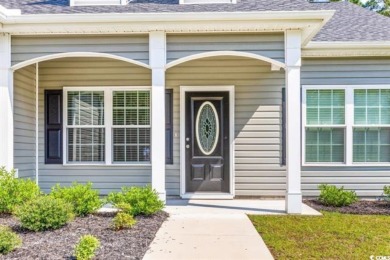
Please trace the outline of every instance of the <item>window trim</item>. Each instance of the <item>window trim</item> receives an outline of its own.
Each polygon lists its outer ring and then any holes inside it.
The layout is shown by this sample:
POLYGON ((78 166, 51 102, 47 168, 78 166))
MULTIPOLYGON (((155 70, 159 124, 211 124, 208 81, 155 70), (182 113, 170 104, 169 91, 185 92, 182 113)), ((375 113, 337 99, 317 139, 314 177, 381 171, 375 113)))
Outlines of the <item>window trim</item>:
MULTIPOLYGON (((379 84, 377 85, 302 85, 301 89, 302 93, 301 94, 302 98, 301 103, 301 134, 302 138, 301 147, 301 162, 302 166, 315 167, 338 167, 342 166, 365 167, 370 167, 375 166, 380 167, 390 167, 390 162, 386 163, 380 162, 376 163, 370 162, 367 163, 363 162, 353 162, 353 129, 356 127, 364 127, 367 125, 354 125, 354 90, 359 89, 390 89, 390 85, 386 84, 379 84), (328 163, 322 162, 316 163, 310 162, 306 162, 306 126, 306 94, 307 90, 322 90, 336 89, 345 91, 345 125, 339 125, 336 127, 344 127, 345 131, 345 148, 344 153, 345 163, 328 163)), ((371 127, 390 128, 390 125, 368 125, 371 127)), ((321 125, 320 127, 325 127, 328 125, 321 125)), ((316 127, 314 124, 309 127, 316 127)))
MULTIPOLYGON (((123 162, 117 163, 113 161, 112 132, 113 126, 113 91, 150 91, 150 110, 152 105, 151 92, 151 86, 85 86, 64 86, 63 89, 63 129, 64 133, 62 137, 63 147, 63 166, 120 166, 124 167, 135 166, 135 167, 142 166, 151 166, 151 162, 123 162), (68 123, 67 119, 68 107, 68 91, 104 91, 104 124, 98 127, 105 128, 105 162, 68 162, 67 147, 67 135, 68 123)), ((152 150, 152 139, 149 143, 152 150)), ((150 125, 150 129, 152 132, 152 125, 150 125)))

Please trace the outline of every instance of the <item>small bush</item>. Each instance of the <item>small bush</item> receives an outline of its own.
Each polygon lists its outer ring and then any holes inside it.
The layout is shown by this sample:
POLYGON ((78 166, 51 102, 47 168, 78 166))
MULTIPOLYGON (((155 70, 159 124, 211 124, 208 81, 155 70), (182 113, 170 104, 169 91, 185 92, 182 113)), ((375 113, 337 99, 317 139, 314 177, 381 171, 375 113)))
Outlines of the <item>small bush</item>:
POLYGON ((85 216, 98 210, 103 204, 99 197, 99 192, 92 189, 92 184, 88 183, 84 185, 76 183, 74 183, 69 187, 62 187, 58 184, 52 188, 51 194, 49 194, 55 198, 59 198, 73 205, 74 213, 78 216, 85 216))
POLYGON ((390 200, 390 186, 384 186, 384 194, 388 197, 386 198, 390 200))
POLYGON ((22 241, 18 235, 11 231, 12 230, 8 227, 0 225, 0 254, 4 255, 12 251, 18 247, 22 244, 22 241))
POLYGON ((95 237, 91 235, 85 235, 80 238, 80 239, 78 243, 75 248, 75 256, 77 260, 88 260, 92 259, 95 255, 96 250, 99 248, 100 244, 99 240, 95 237))
POLYGON ((23 227, 29 230, 34 231, 41 231, 53 229, 57 229, 63 226, 73 219, 74 215, 72 205, 60 199, 58 199, 48 196, 43 196, 31 201, 30 201, 22 206, 18 207, 16 211, 16 215, 19 219, 23 227))
POLYGON ((134 216, 141 215, 151 215, 163 209, 164 205, 160 199, 156 191, 149 186, 145 187, 123 187, 121 192, 115 193, 110 193, 108 196, 107 201, 117 206, 121 206, 123 211, 134 216), (124 204, 127 204, 131 206, 128 210, 123 209, 124 204))
POLYGON ((320 192, 319 201, 323 204, 327 206, 333 206, 337 207, 346 206, 350 205, 355 202, 358 201, 357 195, 356 195, 355 191, 346 191, 345 192, 344 187, 338 188, 336 186, 332 185, 320 184, 322 185, 319 185, 320 192))
POLYGON ((0 213, 12 213, 16 207, 39 196, 41 191, 34 181, 27 179, 20 179, 15 177, 15 171, 7 171, 3 166, 0 170, 0 213))
POLYGON ((113 219, 113 229, 118 230, 125 229, 133 227, 136 223, 136 221, 133 217, 133 216, 127 213, 123 212, 119 212, 113 219))

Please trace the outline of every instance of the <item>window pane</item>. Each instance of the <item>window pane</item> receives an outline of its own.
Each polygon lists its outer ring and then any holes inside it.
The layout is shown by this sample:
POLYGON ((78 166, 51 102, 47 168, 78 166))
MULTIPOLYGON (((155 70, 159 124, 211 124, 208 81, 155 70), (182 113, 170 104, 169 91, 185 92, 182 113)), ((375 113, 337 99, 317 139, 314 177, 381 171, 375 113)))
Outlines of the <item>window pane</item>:
POLYGON ((307 162, 344 162, 344 129, 334 128, 306 128, 306 153, 305 157, 307 162))
POLYGON ((344 124, 345 120, 345 90, 307 90, 306 95, 306 102, 307 106, 306 111, 306 119, 307 125, 339 125, 344 124))
POLYGON ((390 162, 390 129, 384 128, 355 128, 353 132, 353 162, 390 162))
POLYGON ((358 90, 354 90, 354 113, 355 111, 354 120, 355 124, 360 125, 373 125, 390 124, 390 91, 387 89, 360 89, 358 90))
POLYGON ((104 162, 105 158, 105 128, 68 128, 68 162, 104 162))
POLYGON ((68 99, 68 125, 104 125, 104 92, 98 91, 69 91, 67 95, 68 99))

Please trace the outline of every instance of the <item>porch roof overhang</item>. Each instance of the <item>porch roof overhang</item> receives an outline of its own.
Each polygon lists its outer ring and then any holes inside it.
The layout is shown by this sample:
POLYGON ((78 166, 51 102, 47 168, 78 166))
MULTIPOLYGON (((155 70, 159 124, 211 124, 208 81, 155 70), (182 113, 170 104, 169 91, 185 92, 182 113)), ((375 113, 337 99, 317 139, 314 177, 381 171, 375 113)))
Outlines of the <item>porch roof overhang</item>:
POLYGON ((390 56, 390 41, 372 41, 370 42, 311 42, 306 45, 302 50, 302 57, 306 58, 317 57, 373 57, 377 57, 390 56))
POLYGON ((0 29, 0 33, 9 33, 15 35, 64 34, 98 34, 105 33, 109 34, 140 33, 148 33, 152 31, 164 31, 168 33, 231 32, 271 32, 298 29, 302 31, 302 45, 306 45, 332 17, 335 11, 331 10, 327 11, 276 11, 254 12, 228 12, 212 13, 208 12, 200 13, 140 13, 82 14, 44 14, 24 15, 16 10, 11 10, 0 7, 0 18, 4 10, 8 12, 0 20, 4 24, 0 29))

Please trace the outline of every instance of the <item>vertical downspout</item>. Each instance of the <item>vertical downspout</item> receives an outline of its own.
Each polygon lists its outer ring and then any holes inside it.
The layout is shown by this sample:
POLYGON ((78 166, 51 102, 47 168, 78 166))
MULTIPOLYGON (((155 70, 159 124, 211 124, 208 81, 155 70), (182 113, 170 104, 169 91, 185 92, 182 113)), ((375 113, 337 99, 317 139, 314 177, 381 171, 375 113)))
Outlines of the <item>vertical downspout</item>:
POLYGON ((36 177, 35 175, 36 184, 39 185, 39 179, 38 181, 39 175, 39 117, 39 107, 38 103, 39 99, 39 63, 36 63, 35 88, 35 143, 36 147, 35 152, 35 160, 36 162, 35 169, 36 177))

